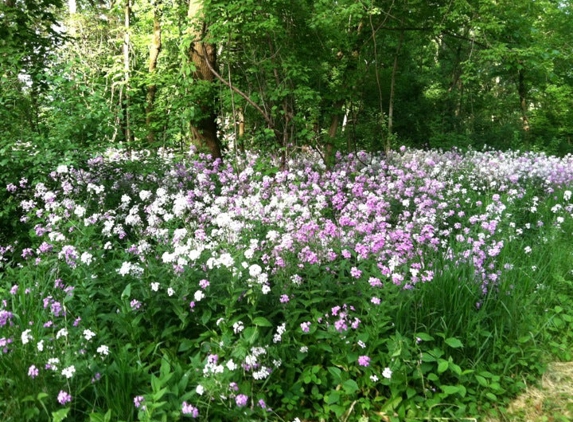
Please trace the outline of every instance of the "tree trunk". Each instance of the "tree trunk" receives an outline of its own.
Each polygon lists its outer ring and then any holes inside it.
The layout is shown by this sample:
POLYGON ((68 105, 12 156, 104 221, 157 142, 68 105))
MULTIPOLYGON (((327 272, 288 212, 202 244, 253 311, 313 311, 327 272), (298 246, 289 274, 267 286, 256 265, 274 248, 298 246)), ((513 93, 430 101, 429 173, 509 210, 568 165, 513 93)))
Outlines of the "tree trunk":
POLYGON ((131 143, 132 137, 130 121, 130 98, 129 94, 130 72, 129 52, 130 40, 130 24, 131 4, 131 0, 125 0, 124 17, 124 31, 125 29, 123 49, 124 69, 124 100, 122 105, 124 113, 124 135, 125 141, 129 144, 131 143))
POLYGON ((337 135, 338 127, 340 123, 341 118, 343 101, 338 101, 334 103, 330 124, 328 130, 328 138, 325 143, 323 158, 324 156, 325 165, 329 168, 333 167, 334 161, 334 153, 335 155, 334 141, 337 135))
MULTIPOLYGON (((188 53, 190 59, 194 64, 196 68, 194 75, 196 80, 212 83, 215 78, 215 76, 211 69, 216 69, 216 50, 214 45, 208 43, 204 43, 203 40, 207 32, 207 26, 203 18, 203 4, 201 0, 189 0, 188 17, 192 25, 191 33, 195 39, 190 45, 188 53)), ((219 141, 217 135, 217 114, 215 110, 213 98, 206 98, 201 104, 201 109, 203 117, 198 121, 190 122, 190 129, 192 140, 200 147, 207 147, 210 152, 213 159, 221 158, 221 150, 219 141)))
POLYGON ((152 41, 150 47, 149 65, 148 70, 152 81, 147 88, 146 121, 148 132, 148 140, 151 145, 154 142, 155 138, 154 128, 152 126, 153 120, 152 116, 157 87, 153 79, 156 72, 158 57, 160 53, 162 45, 161 30, 161 25, 160 21, 161 15, 161 0, 156 0, 154 6, 154 23, 152 41))
MULTIPOLYGON (((398 64, 398 59, 401 49, 403 41, 404 35, 404 31, 401 31, 399 42, 395 53, 394 60, 391 77, 391 82, 389 98, 388 124, 388 134, 392 136, 393 127, 394 105, 394 100, 396 76, 398 64)), ((390 139, 388 139, 385 146, 385 151, 388 155, 391 146, 390 143, 390 139)))
POLYGON ((522 119, 523 128, 526 133, 529 131, 530 127, 529 121, 527 113, 528 112, 527 101, 527 89, 525 84, 525 80, 524 69, 519 69, 518 74, 518 89, 522 119))
POLYGON ((245 132, 245 122, 243 108, 239 106, 238 113, 238 134, 237 145, 241 153, 245 152, 244 138, 245 132))

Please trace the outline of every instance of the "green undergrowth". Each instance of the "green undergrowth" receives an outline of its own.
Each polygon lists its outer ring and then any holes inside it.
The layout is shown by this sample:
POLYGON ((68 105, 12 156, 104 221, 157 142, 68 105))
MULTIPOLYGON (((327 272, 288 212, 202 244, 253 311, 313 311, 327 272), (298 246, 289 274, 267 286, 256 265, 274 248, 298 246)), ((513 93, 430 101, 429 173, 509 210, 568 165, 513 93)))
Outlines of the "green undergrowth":
MULTIPOLYGON (((541 192, 533 186, 529 193, 508 204, 497 224, 504 229, 491 236, 482 262, 475 261, 453 227, 468 217, 443 219, 440 248, 423 249, 423 270, 433 272, 432 280, 416 282, 409 288, 382 277, 375 261, 356 257, 302 265, 298 261, 300 248, 284 255, 286 264, 270 275, 272 288, 264 295, 252 280, 255 269, 265 267, 263 251, 246 252, 253 238, 263 242, 276 227, 257 221, 239 234, 239 241, 218 239, 215 252, 207 248, 198 255, 197 264, 176 275, 161 257, 171 251, 169 237, 148 240, 150 252, 141 260, 130 251, 147 233, 126 225, 124 236, 106 237, 98 225, 84 225, 72 216, 58 229, 67 234, 69 244, 94 256, 93 264, 68 266, 61 252, 47 255, 37 262, 22 259, 23 247, 15 246, 6 256, 0 274, 1 309, 12 314, 0 328, 0 421, 171 421, 192 418, 184 406, 192 404, 201 420, 343 421, 460 420, 503 414, 511 399, 541 376, 550 360, 573 360, 573 266, 572 219, 557 220, 556 205, 562 202, 563 190, 535 199, 541 192), (379 277, 385 282, 376 295, 381 303, 374 307, 369 278, 379 277), (143 267, 142 274, 118 273, 125 261, 143 267), (208 258, 219 259, 227 250, 235 266, 211 265, 208 258), (61 405, 56 398, 61 391, 72 393, 72 401, 61 405), (57 371, 46 367, 47 357, 57 358, 57 371), (209 284, 202 299, 198 284, 207 279, 209 284), (75 374, 68 378, 62 371, 73 366, 75 374), (497 274, 486 284, 484 274, 497 274), (248 405, 241 405, 241 395, 248 397, 248 405), (268 374, 252 375, 266 368, 268 374), (292 283, 297 276, 305 283, 292 283), (40 371, 33 377, 32 366, 40 371)), ((87 209, 86 216, 111 210, 110 216, 126 214, 124 194, 139 202, 137 193, 145 189, 157 196, 167 169, 153 162, 136 178, 136 167, 104 168, 105 196, 77 190, 73 200, 87 209)), ((478 204, 467 214, 485 212, 491 192, 473 192, 468 181, 468 204, 478 204)), ((33 231, 45 216, 31 211, 26 240, 38 248, 42 240, 33 231)), ((184 225, 196 228, 198 216, 181 221, 174 218, 164 226, 169 235, 184 225)), ((482 237, 480 225, 468 225, 463 239, 482 237)), ((185 189, 199 189, 197 179, 189 178, 185 189)), ((405 212, 403 202, 396 202, 394 213, 405 212)), ((225 187, 214 182, 212 191, 221 191, 225 187)), ((335 252, 342 253, 346 246, 341 244, 335 252)))

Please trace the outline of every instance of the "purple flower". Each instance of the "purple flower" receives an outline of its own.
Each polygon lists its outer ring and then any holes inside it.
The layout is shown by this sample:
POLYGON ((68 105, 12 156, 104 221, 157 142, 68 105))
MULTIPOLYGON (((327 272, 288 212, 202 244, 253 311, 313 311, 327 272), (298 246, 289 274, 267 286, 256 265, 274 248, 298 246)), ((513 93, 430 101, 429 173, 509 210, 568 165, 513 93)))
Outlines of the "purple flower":
POLYGON ((0 327, 4 326, 9 322, 11 322, 11 320, 13 317, 13 313, 5 310, 0 310, 0 327))
POLYGON ((144 400, 144 397, 142 396, 135 396, 133 400, 136 408, 140 408, 141 407, 144 400))
POLYGON ((132 310, 138 310, 141 306, 141 302, 135 299, 133 299, 130 303, 132 310))
POLYGON ((190 404, 184 401, 182 404, 182 413, 186 415, 191 415, 191 417, 196 418, 199 416, 199 412, 197 408, 190 404))
POLYGON ((289 296, 285 294, 283 294, 282 296, 281 294, 280 301, 282 303, 288 303, 290 299, 289 300, 289 296))
POLYGON ((300 324, 301 328, 303 332, 309 332, 310 328, 311 322, 304 322, 300 324))
POLYGON ((58 401, 61 405, 65 405, 67 403, 71 402, 72 398, 72 396, 66 392, 62 390, 61 390, 58 395, 57 399, 58 401))
POLYGON ((204 289, 208 287, 210 284, 210 282, 208 280, 204 279, 200 281, 199 282, 200 287, 204 289))
POLYGON ((248 396, 243 394, 239 394, 235 399, 236 403, 238 407, 243 407, 247 405, 248 400, 248 396))
POLYGON ((357 279, 361 277, 362 271, 355 267, 352 267, 350 271, 350 273, 352 277, 357 279))
POLYGON ((370 365, 370 357, 366 356, 360 356, 358 359, 358 363, 361 367, 362 366, 366 367, 370 365))
POLYGON ((37 367, 35 365, 31 365, 28 371, 28 375, 33 379, 39 375, 39 371, 37 367))

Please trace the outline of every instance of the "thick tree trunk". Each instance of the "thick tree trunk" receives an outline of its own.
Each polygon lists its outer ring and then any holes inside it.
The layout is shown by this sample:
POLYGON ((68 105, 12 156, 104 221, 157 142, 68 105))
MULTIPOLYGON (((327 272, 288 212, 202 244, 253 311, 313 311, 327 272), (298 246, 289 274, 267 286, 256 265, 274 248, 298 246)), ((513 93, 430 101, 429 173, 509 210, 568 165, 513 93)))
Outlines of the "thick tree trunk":
MULTIPOLYGON (((194 76, 196 80, 204 81, 213 83, 215 76, 211 69, 216 69, 216 50, 214 45, 202 42, 207 32, 207 26, 203 18, 203 4, 201 0, 189 0, 188 17, 192 24, 192 33, 194 40, 191 44, 189 50, 189 58, 194 63, 196 70, 194 76)), ((213 98, 206 98, 201 105, 203 117, 198 121, 190 122, 190 130, 193 141, 200 147, 207 147, 210 152, 213 159, 221 158, 221 150, 219 141, 217 135, 217 114, 215 110, 213 98)))
MULTIPOLYGON (((161 16, 161 12, 160 8, 161 4, 161 0, 156 0, 154 6, 154 23, 152 41, 150 47, 149 66, 148 68, 151 79, 156 72, 158 58, 162 47, 161 28, 161 24, 160 20, 161 16)), ((157 89, 156 83, 152 82, 147 89, 146 119, 146 123, 148 131, 148 140, 150 144, 154 142, 155 138, 154 128, 152 127, 153 119, 152 115, 157 89)))

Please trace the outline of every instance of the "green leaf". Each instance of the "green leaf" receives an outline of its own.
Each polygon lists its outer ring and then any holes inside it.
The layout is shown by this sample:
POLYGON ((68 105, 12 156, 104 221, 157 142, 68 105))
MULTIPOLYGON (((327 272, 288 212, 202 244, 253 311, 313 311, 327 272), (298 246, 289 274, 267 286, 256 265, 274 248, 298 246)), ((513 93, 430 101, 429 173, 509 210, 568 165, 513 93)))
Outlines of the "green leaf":
POLYGON ((187 339, 183 339, 180 344, 178 350, 178 352, 183 352, 187 351, 193 347, 194 345, 194 341, 187 339))
POLYGON ((358 384, 353 380, 351 379, 347 380, 342 384, 342 385, 346 393, 350 395, 354 393, 358 390, 359 390, 358 384))
POLYGON ((211 310, 207 309, 203 312, 203 313, 201 317, 201 321, 205 326, 209 321, 210 319, 212 314, 211 310))
POLYGON ((325 396, 325 402, 328 404, 334 404, 339 402, 340 398, 340 394, 338 391, 334 391, 325 396))
POLYGON ((433 341, 434 339, 432 336, 426 333, 420 332, 421 333, 416 333, 415 336, 416 338, 421 340, 424 341, 433 341))
POLYGON ((254 344, 257 339, 259 335, 258 330, 256 327, 248 327, 244 329, 243 333, 243 337, 250 345, 254 344))
POLYGON ((438 373, 442 373, 444 372, 448 369, 449 363, 448 361, 442 359, 439 361, 438 368, 438 373))
POLYGON ((422 361, 425 362, 435 362, 438 360, 434 356, 426 352, 423 352, 422 355, 422 361))
POLYGON ((456 338, 452 338, 454 337, 445 339, 445 343, 451 347, 454 348, 462 348, 463 346, 462 342, 456 338))
POLYGON ((64 420, 67 416, 70 410, 70 408, 64 408, 52 413, 52 422, 60 422, 64 420))
POLYGON ((493 401, 497 401, 497 396, 494 394, 490 392, 486 393, 485 395, 488 399, 493 401))
POLYGON ((461 391, 460 390, 458 386, 446 385, 439 386, 445 394, 450 395, 456 394, 461 391))
POLYGON ((111 421, 111 417, 112 413, 110 408, 105 415, 100 413, 91 413, 89 416, 89 422, 109 422, 111 421))
POLYGON ((342 371, 338 368, 332 366, 327 368, 328 372, 333 376, 335 383, 335 384, 339 384, 341 380, 341 375, 342 371))
POLYGON ((269 320, 263 317, 259 316, 259 317, 254 318, 252 322, 254 325, 264 327, 272 327, 273 325, 269 320))
POLYGON ((124 289, 121 295, 121 299, 129 299, 131 295, 131 284, 128 284, 124 289))

